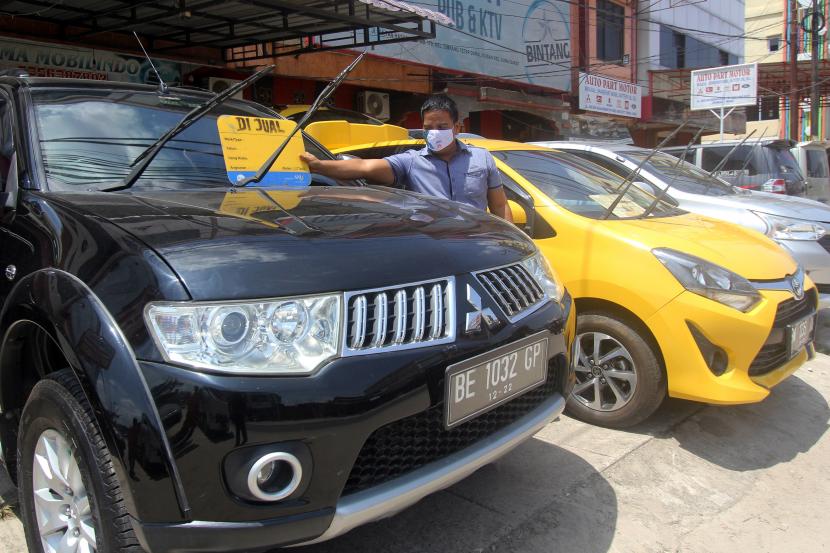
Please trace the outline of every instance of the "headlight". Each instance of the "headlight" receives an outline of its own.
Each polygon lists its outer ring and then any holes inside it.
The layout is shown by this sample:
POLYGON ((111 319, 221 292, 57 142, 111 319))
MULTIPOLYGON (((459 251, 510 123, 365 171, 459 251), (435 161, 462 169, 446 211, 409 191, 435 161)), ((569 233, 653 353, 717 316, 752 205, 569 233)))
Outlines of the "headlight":
POLYGON ((766 234, 776 240, 810 240, 814 241, 820 239, 827 233, 822 225, 812 221, 787 218, 753 211, 753 213, 763 220, 767 227, 766 234))
POLYGON ((193 367, 231 373, 270 374, 308 374, 338 354, 341 314, 341 299, 338 294, 267 301, 206 304, 199 303, 149 304, 145 312, 146 321, 166 360, 193 367))
POLYGON ((555 271, 544 256, 539 253, 523 261, 522 264, 549 297, 558 302, 564 297, 564 286, 555 271))
POLYGON ((659 248, 651 251, 667 268, 672 274, 687 290, 744 312, 748 311, 761 300, 761 296, 748 280, 724 268, 700 258, 667 248, 659 248))

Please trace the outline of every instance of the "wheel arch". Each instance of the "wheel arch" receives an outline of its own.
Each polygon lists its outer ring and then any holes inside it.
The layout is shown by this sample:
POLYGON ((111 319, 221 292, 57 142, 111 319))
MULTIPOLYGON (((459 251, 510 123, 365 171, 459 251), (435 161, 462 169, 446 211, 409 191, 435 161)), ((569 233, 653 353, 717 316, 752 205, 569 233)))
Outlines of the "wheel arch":
POLYGON ((10 452, 16 452, 18 416, 33 386, 48 373, 66 367, 71 368, 92 408, 111 455, 128 512, 141 521, 168 521, 185 519, 189 511, 175 463, 159 416, 131 347, 113 317, 93 291, 75 276, 57 269, 44 269, 28 275, 19 281, 6 299, 0 318, 0 329, 5 329, 0 346, 0 406, 2 410, 1 443, 8 462, 10 452), (154 465, 152 493, 157 501, 152 505, 137 503, 136 482, 128 474, 131 451, 127 448, 129 427, 140 424, 145 457, 160 458, 163 463, 154 465), (43 345, 47 350, 32 351, 32 345, 43 345), (63 363, 62 368, 51 363, 63 363))
POLYGON ((634 312, 619 304, 605 299, 592 297, 575 298, 577 320, 581 314, 592 313, 610 313, 621 318, 631 325, 652 347, 656 355, 665 376, 667 377, 666 365, 664 356, 660 345, 653 333, 646 323, 638 316, 634 312))

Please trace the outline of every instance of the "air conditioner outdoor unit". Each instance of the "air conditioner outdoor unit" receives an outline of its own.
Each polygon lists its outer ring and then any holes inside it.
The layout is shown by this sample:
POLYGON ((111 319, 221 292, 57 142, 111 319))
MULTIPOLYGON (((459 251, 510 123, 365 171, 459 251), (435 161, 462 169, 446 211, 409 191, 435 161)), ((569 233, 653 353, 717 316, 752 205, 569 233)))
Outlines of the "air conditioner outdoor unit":
MULTIPOLYGON (((209 77, 208 82, 208 87, 210 91, 218 94, 241 81, 239 80, 213 77, 209 77)), ((233 98, 240 99, 244 99, 243 91, 241 91, 233 95, 233 98)))
POLYGON ((375 91, 362 91, 358 93, 358 109, 362 112, 383 121, 387 121, 390 117, 390 105, 389 94, 375 91))

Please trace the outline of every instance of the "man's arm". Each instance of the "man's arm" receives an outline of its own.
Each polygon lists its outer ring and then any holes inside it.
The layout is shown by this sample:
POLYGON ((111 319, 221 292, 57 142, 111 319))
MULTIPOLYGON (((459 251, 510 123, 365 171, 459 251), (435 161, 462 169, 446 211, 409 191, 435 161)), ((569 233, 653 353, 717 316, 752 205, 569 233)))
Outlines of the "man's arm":
POLYGON ((307 163, 311 172, 320 174, 335 179, 355 179, 362 178, 383 185, 392 185, 395 181, 395 175, 389 162, 384 159, 359 159, 337 160, 321 160, 306 151, 299 157, 307 163))
POLYGON ((512 214, 502 185, 496 188, 489 188, 487 193, 488 207, 491 213, 513 223, 512 214))

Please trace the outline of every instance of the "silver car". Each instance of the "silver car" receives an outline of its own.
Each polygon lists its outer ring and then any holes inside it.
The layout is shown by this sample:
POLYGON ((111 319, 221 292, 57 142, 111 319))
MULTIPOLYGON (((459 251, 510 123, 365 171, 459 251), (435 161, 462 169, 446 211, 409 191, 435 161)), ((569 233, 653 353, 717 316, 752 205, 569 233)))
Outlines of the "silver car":
MULTIPOLYGON (((822 307, 830 307, 830 216, 830 206, 804 198, 740 189, 721 179, 712 177, 706 172, 669 154, 658 152, 645 164, 636 180, 639 186, 660 191, 671 185, 668 195, 684 210, 730 221, 766 234, 791 253, 806 270, 817 286, 820 293, 822 307)), ((570 142, 537 142, 536 144, 570 152, 608 168, 625 177, 642 162, 651 150, 625 145, 594 144, 570 142)))

